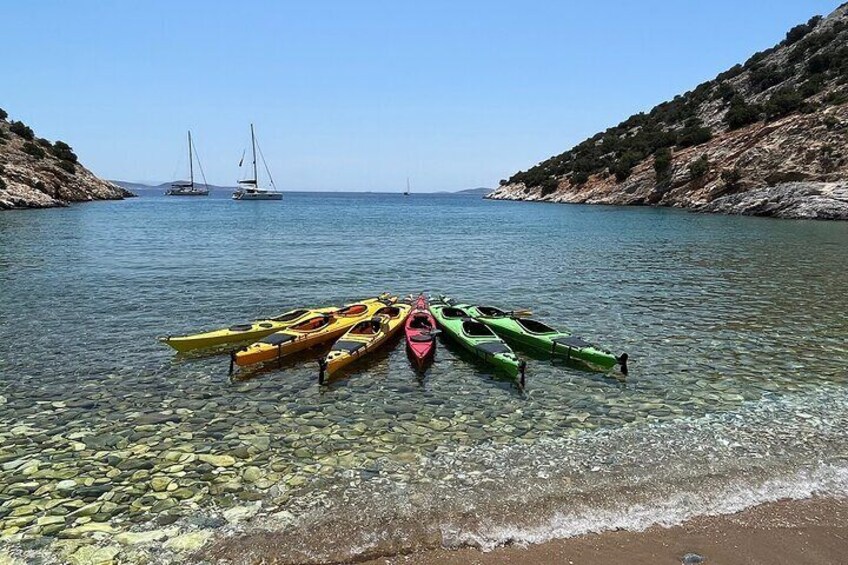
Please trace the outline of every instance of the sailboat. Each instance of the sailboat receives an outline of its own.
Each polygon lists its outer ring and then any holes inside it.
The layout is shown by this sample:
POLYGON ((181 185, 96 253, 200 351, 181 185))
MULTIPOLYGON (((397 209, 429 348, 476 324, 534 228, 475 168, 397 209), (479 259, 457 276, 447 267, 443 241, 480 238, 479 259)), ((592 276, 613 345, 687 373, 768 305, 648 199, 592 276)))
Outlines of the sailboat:
MULTIPOLYGON (((209 196, 208 186, 204 183, 202 188, 195 185, 193 164, 195 158, 191 133, 189 130, 188 137, 190 180, 186 181, 176 181, 172 183, 170 189, 165 192, 165 195, 172 196, 209 196)), ((198 165, 200 165, 199 157, 198 159, 198 165)))
POLYGON ((404 193, 403 192, 404 196, 409 196, 410 194, 410 186, 409 179, 407 176, 406 183, 406 189, 404 193))
MULTIPOLYGON (((231 197, 235 200, 282 200, 283 196, 282 192, 277 190, 267 168, 267 163, 265 166, 269 179, 272 188, 260 188, 258 185, 258 177, 256 153, 256 142, 253 123, 251 126, 252 166, 253 175, 252 178, 238 181, 238 188, 231 197)), ((243 158, 239 165, 243 165, 243 158)))

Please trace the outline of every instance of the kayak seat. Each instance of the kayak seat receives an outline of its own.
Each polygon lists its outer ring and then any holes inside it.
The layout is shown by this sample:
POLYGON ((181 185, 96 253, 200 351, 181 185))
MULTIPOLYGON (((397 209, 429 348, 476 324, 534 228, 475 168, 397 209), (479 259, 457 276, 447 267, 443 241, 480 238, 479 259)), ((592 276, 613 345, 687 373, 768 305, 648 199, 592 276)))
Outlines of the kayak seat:
POLYGON ((494 337, 493 331, 485 325, 475 320, 468 318, 463 321, 462 329, 465 334, 475 337, 494 337))
POLYGON ((363 342, 348 340, 340 340, 334 344, 333 349, 335 351, 343 351, 349 354, 353 354, 360 349, 364 348, 367 345, 363 342))
POLYGON ((278 346, 282 344, 293 340, 295 336, 288 334, 279 332, 271 335, 261 340, 264 343, 278 346))
POLYGON ((511 351, 509 347, 504 343, 500 341, 491 341, 482 343, 475 346, 476 348, 481 350, 488 354, 494 355, 497 354, 510 353, 511 351))
POLYGON ((451 307, 444 307, 442 310, 442 314, 447 318, 467 318, 468 314, 463 310, 459 308, 451 307))
POLYGON ((415 335, 410 336, 410 341, 422 343, 434 341, 435 337, 432 333, 420 333, 415 335))
POLYGON ((409 327, 417 329, 432 329, 432 326, 427 315, 418 315, 414 316, 410 322, 409 327))
POLYGON ((580 337, 574 336, 570 336, 568 337, 564 337, 556 338, 552 341, 555 343, 573 349, 580 349, 588 347, 592 347, 592 344, 586 341, 580 337))
POLYGON ((250 329, 254 328, 252 324, 238 324, 240 325, 236 325, 229 327, 229 330, 232 331, 239 332, 252 330, 250 329))
POLYGON ((348 307, 343 308, 337 311, 337 315, 344 316, 355 316, 360 315, 366 312, 368 307, 364 305, 360 304, 356 304, 348 307))

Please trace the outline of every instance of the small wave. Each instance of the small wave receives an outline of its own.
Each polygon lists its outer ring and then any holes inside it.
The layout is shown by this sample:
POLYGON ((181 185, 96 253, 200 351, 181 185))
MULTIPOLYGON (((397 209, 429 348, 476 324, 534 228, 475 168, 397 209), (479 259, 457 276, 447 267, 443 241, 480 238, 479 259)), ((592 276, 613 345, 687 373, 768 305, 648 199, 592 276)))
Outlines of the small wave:
POLYGON ((746 484, 729 485, 717 491, 699 492, 690 490, 673 494, 665 499, 613 509, 586 507, 565 512, 558 512, 543 524, 528 527, 509 524, 492 525, 468 532, 448 524, 442 527, 443 545, 448 548, 473 547, 486 551, 508 544, 534 544, 583 535, 617 530, 642 531, 654 526, 671 527, 698 517, 733 514, 754 506, 780 500, 800 500, 815 496, 834 497, 848 497, 848 467, 826 464, 814 469, 800 471, 790 476, 767 480, 754 487, 746 484))

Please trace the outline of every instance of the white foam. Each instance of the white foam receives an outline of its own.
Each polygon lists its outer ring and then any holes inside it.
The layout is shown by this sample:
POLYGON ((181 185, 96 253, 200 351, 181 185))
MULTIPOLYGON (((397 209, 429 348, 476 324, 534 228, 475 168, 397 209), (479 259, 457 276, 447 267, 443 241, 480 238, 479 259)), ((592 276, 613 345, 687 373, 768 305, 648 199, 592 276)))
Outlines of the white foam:
POLYGON ((791 476, 767 480, 757 485, 735 484, 710 492, 683 491, 649 504, 636 504, 619 509, 583 508, 557 513, 542 523, 531 527, 507 524, 482 526, 476 531, 464 531, 449 525, 442 527, 443 545, 450 548, 472 546, 488 551, 505 544, 535 544, 588 534, 617 530, 642 531, 653 526, 671 527, 696 517, 732 514, 757 505, 784 499, 799 500, 815 496, 848 497, 848 467, 826 464, 812 470, 801 471, 791 476))

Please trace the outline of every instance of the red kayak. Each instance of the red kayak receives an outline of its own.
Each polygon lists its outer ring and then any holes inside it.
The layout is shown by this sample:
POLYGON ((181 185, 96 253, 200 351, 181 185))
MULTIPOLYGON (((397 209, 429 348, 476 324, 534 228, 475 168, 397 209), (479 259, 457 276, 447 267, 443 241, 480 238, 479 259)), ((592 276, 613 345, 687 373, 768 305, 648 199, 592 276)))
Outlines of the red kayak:
POLYGON ((405 334, 407 346, 411 356, 416 363, 419 369, 423 369, 426 363, 431 360, 435 350, 435 337, 438 332, 436 322, 429 310, 426 298, 422 293, 413 304, 413 308, 405 323, 405 334))

